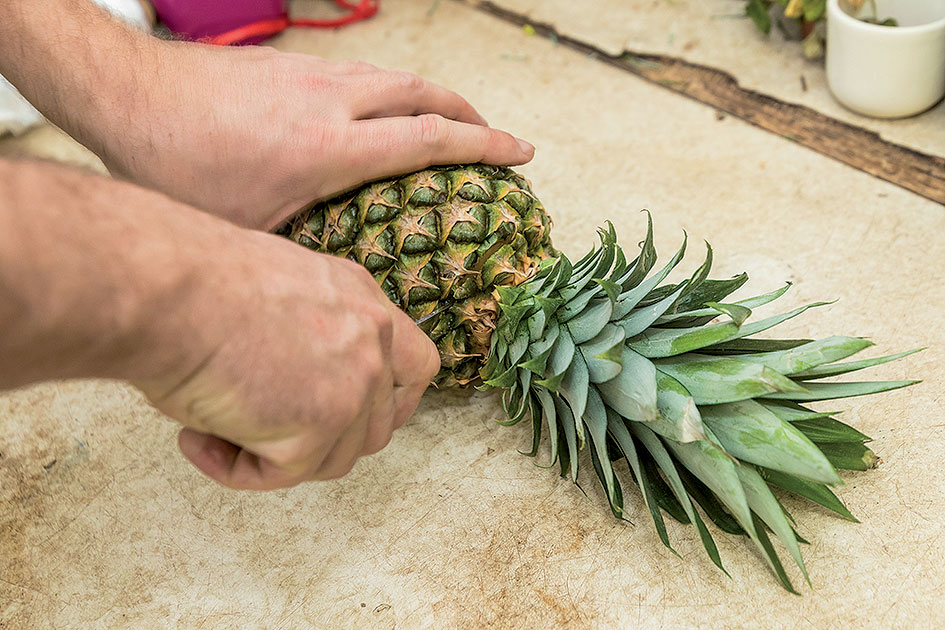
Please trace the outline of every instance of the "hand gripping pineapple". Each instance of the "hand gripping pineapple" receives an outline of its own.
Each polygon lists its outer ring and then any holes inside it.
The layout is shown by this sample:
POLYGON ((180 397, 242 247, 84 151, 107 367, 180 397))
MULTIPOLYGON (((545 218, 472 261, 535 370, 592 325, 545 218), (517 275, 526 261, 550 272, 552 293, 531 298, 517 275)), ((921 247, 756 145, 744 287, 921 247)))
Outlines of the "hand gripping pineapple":
POLYGON ((682 522, 694 524, 712 561, 722 569, 722 561, 702 514, 726 532, 749 536, 785 588, 794 591, 768 535, 774 533, 807 579, 792 520, 769 488, 778 487, 820 504, 847 519, 856 520, 828 486, 841 484, 837 469, 865 470, 876 462, 865 435, 825 413, 809 409, 807 403, 888 391, 914 382, 822 382, 826 379, 906 356, 909 352, 859 361, 839 362, 873 344, 864 338, 835 336, 820 340, 755 338, 760 333, 823 303, 810 304, 750 323, 751 311, 782 296, 789 286, 756 297, 730 302, 724 300, 747 281, 746 274, 723 280, 708 279, 713 251, 690 278, 677 284, 662 282, 685 254, 685 241, 667 264, 657 270, 651 223, 638 256, 628 261, 611 227, 600 231, 601 245, 574 263, 552 249, 549 217, 524 178, 507 168, 476 165, 433 169, 374 183, 301 213, 280 231, 309 249, 352 258, 369 269, 391 300, 421 324, 438 346, 442 367, 435 381, 441 387, 481 382, 483 387, 501 389, 507 425, 530 419, 533 430, 532 456, 537 454, 544 428, 553 461, 577 483, 580 450, 586 450, 615 516, 623 516, 623 488, 611 462, 625 457, 664 544, 670 546, 661 511, 682 522))

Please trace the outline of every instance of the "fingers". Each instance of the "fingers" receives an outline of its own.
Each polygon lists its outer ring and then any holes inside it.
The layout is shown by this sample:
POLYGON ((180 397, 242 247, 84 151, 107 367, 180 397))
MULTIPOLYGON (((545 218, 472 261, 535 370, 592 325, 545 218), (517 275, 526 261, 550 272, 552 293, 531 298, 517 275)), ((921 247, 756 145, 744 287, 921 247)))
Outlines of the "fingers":
POLYGON ((270 490, 292 487, 306 481, 336 479, 348 473, 355 463, 364 440, 364 431, 350 431, 343 436, 317 467, 311 463, 318 461, 313 453, 310 462, 304 459, 282 466, 218 437, 186 428, 179 431, 178 442, 180 450, 193 465, 210 478, 227 487, 239 490, 270 490))
POLYGON ((388 370, 385 378, 376 386, 372 409, 365 409, 360 417, 344 424, 343 433, 332 443, 325 443, 324 427, 315 424, 315 429, 274 441, 254 442, 245 443, 243 448, 219 437, 187 428, 180 431, 178 439, 180 450, 189 461, 206 475, 225 486, 235 489, 256 490, 269 490, 294 486, 305 481, 338 479, 349 473, 359 457, 376 453, 389 443, 394 427, 395 399, 393 392, 392 376, 388 370))
POLYGON ((394 427, 394 418, 395 408, 393 394, 394 389, 392 373, 387 372, 385 381, 375 397, 370 415, 367 421, 365 434, 360 448, 355 455, 360 456, 371 455, 381 450, 389 443, 394 427))
POLYGON ((440 368, 440 360, 439 353, 435 345, 416 325, 408 316, 398 309, 393 308, 393 316, 392 355, 398 359, 393 363, 393 429, 400 428, 415 410, 421 398, 440 368))
MULTIPOLYGON (((283 423, 279 431, 247 432, 247 428, 260 423, 256 415, 244 416, 239 411, 227 427, 221 427, 224 437, 186 428, 179 433, 178 444, 183 455, 206 475, 225 486, 236 489, 267 490, 294 486, 304 481, 334 479, 347 475, 359 457, 376 453, 388 444, 395 429, 400 427, 414 411, 427 386, 439 368, 439 357, 436 347, 409 317, 384 298, 379 308, 368 311, 376 329, 380 358, 368 352, 359 361, 357 386, 343 392, 326 392, 328 398, 337 393, 346 404, 325 404, 309 407, 299 415, 266 417, 271 427, 283 423)), ((369 288, 377 290, 372 280, 369 288)))
POLYGON ((407 386, 420 383, 425 389, 440 368, 439 354, 435 344, 414 322, 411 318, 391 303, 392 332, 391 345, 393 386, 407 386))
POLYGON ((534 147, 528 143, 502 131, 483 126, 449 120, 437 114, 424 114, 417 116, 355 121, 348 128, 348 151, 344 157, 347 167, 341 177, 349 178, 342 186, 352 187, 367 181, 418 170, 437 164, 485 163, 497 165, 518 165, 531 160, 534 154, 534 147))
POLYGON ((367 430, 367 423, 362 423, 352 427, 342 435, 329 452, 319 468, 313 472, 310 479, 323 481, 337 479, 346 475, 353 467, 355 463, 362 453, 364 447, 367 430))
POLYGON ((294 486, 303 481, 304 477, 290 473, 223 439, 188 428, 184 428, 179 432, 178 445, 183 455, 199 470, 222 485, 235 489, 258 490, 269 490, 294 486))
POLYGON ((427 113, 437 114, 451 120, 477 125, 488 126, 484 118, 461 96, 441 86, 427 81, 416 75, 402 72, 376 72, 378 73, 354 75, 348 82, 353 88, 354 100, 351 104, 351 114, 354 119, 366 119, 387 117, 410 116, 427 113))

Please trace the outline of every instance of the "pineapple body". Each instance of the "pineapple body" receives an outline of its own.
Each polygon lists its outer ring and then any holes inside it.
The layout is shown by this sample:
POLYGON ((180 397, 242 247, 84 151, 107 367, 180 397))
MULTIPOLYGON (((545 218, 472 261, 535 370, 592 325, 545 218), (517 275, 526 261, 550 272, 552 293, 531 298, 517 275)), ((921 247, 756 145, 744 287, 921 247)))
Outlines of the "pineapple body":
POLYGON ((438 385, 466 384, 475 379, 488 352, 498 313, 494 290, 496 286, 517 285, 535 273, 542 260, 555 254, 550 241, 550 218, 524 178, 505 167, 473 165, 460 167, 434 168, 405 176, 371 183, 352 193, 316 205, 299 214, 283 231, 297 243, 317 251, 350 258, 369 269, 389 298, 415 320, 426 320, 424 327, 440 350, 442 368, 436 379, 438 385))

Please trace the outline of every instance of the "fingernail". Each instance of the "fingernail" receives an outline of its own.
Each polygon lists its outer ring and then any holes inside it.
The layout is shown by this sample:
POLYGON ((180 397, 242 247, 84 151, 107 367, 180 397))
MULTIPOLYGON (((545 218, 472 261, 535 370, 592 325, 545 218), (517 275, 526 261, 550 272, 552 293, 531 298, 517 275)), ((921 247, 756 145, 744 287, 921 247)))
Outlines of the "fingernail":
POLYGON ((529 154, 533 154, 535 151, 535 147, 531 144, 524 140, 517 138, 516 139, 523 153, 529 154))

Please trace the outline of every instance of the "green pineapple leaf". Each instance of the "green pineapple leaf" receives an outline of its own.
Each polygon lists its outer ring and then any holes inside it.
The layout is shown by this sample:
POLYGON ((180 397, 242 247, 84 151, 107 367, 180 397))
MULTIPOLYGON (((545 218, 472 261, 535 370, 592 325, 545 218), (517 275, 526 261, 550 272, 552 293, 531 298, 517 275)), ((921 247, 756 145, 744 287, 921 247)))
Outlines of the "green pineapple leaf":
MULTIPOLYGON (((683 311, 681 307, 674 313, 665 315, 658 320, 654 325, 661 326, 688 319, 695 318, 714 317, 718 315, 717 309, 709 307, 683 311)), ((792 283, 786 283, 785 286, 769 293, 735 302, 734 305, 745 307, 750 310, 758 308, 771 302, 779 298, 790 289, 792 283)), ((716 298, 716 302, 720 301, 725 296, 716 298)), ((747 274, 741 275, 747 279, 747 274)))
POLYGON ((698 405, 711 405, 738 401, 779 393, 802 395, 808 393, 803 387, 772 369, 766 366, 732 357, 715 357, 691 354, 663 359, 659 359, 654 362, 658 370, 675 378, 690 392, 698 405))
POLYGON ((648 422, 658 420, 657 399, 657 382, 656 369, 652 362, 624 346, 621 358, 622 370, 615 378, 597 385, 604 402, 626 419, 648 422))
POLYGON ((674 464, 671 456, 655 433, 645 426, 639 423, 630 423, 630 427, 633 433, 646 448, 658 466, 667 482, 690 521, 696 525, 701 540, 706 551, 716 566, 728 575, 724 567, 715 542, 698 513, 693 506, 682 480, 674 464))
POLYGON ((623 508, 617 508, 615 502, 615 488, 616 482, 610 459, 607 452, 607 442, 608 420, 606 408, 596 391, 589 390, 586 410, 582 417, 592 449, 599 460, 599 465, 601 469, 599 477, 606 491, 612 507, 618 512, 623 508))
POLYGON ((729 316, 736 325, 740 327, 750 316, 752 312, 750 308, 736 304, 726 304, 718 302, 706 302, 707 307, 721 314, 729 316))
POLYGON ((814 502, 836 513, 844 518, 853 522, 859 522, 834 493, 824 484, 809 481, 781 472, 763 468, 758 468, 759 473, 769 484, 776 486, 814 502))
POLYGON ((739 328, 737 324, 730 322, 689 328, 667 329, 654 328, 628 340, 627 345, 643 356, 650 358, 656 358, 673 356, 712 346, 720 342, 736 338, 739 328))
POLYGON ((789 592, 795 595, 800 595, 794 588, 786 573, 780 560, 765 530, 762 520, 757 515, 752 514, 753 523, 757 533, 757 543, 759 547, 764 553, 767 560, 783 587, 789 592))
POLYGON ((541 387, 536 387, 535 392, 542 411, 542 418, 548 428, 549 435, 550 461, 548 467, 554 466, 558 459, 558 423, 555 403, 551 395, 548 390, 541 387))
POLYGON ((553 396, 556 409, 556 416, 560 419, 562 431, 566 445, 566 449, 560 452, 560 458, 562 470, 564 476, 566 468, 570 472, 570 476, 573 482, 577 484, 578 474, 578 452, 575 423, 575 417, 567 403, 560 396, 553 396))
POLYGON ((812 411, 796 403, 790 401, 770 400, 763 400, 758 402, 782 420, 789 422, 795 422, 803 420, 813 420, 837 415, 839 412, 835 411, 819 412, 812 411))
POLYGON ((858 442, 843 442, 839 443, 817 443, 818 447, 835 468, 842 470, 851 470, 864 471, 876 466, 878 459, 874 452, 863 444, 858 442))
POLYGON ((683 242, 675 254, 661 270, 630 288, 619 296, 614 308, 613 315, 614 319, 622 319, 642 301, 681 261, 686 251, 687 241, 684 237, 683 242))
POLYGON ((676 291, 670 294, 661 300, 650 305, 632 310, 624 317, 618 320, 618 324, 624 329, 624 339, 633 337, 647 330, 657 319, 671 307, 682 293, 685 287, 683 286, 676 291))
MULTIPOLYGON (((767 484, 753 467, 739 466, 736 469, 745 492, 748 503, 753 513, 759 517, 771 530, 785 546, 810 586, 810 579, 799 548, 794 530, 785 516, 785 511, 771 492, 767 484)), ((763 528, 756 524, 756 531, 763 532, 763 528)))
POLYGON ((836 485, 842 481, 825 456, 805 434, 793 425, 780 419, 754 400, 744 400, 739 402, 701 407, 703 421, 713 432, 727 452, 740 460, 760 465, 812 481, 836 485))
POLYGON ((870 341, 862 338, 835 336, 801 345, 797 347, 781 351, 742 355, 739 359, 765 365, 776 371, 786 375, 792 375, 827 363, 831 363, 850 356, 874 344, 870 341))
POLYGON ((683 311, 689 311, 702 308, 706 304, 714 302, 720 302, 744 285, 748 279, 748 273, 741 273, 731 278, 720 280, 706 279, 682 298, 674 310, 678 312, 683 311))
POLYGON ((529 404, 530 416, 532 423, 532 443, 530 451, 523 451, 519 450, 519 453, 528 457, 536 457, 539 450, 540 444, 542 425, 542 417, 540 407, 535 398, 529 398, 529 404))
POLYGON ((594 338, 610 321, 614 306, 610 300, 601 300, 589 306, 580 314, 565 324, 572 336, 576 344, 584 343, 594 338))
POLYGON ((869 359, 857 361, 817 366, 803 371, 792 374, 793 378, 803 380, 824 378, 842 375, 863 369, 879 365, 906 357, 924 350, 924 348, 920 348, 895 354, 869 359))
POLYGON ((813 442, 855 442, 862 443, 871 441, 871 438, 846 424, 830 417, 793 421, 792 426, 803 433, 813 442))
MULTIPOLYGON (((627 459, 635 482, 641 490, 645 504, 649 510, 659 537, 665 547, 676 553, 670 543, 664 521, 660 512, 660 502, 657 498, 658 488, 653 482, 655 478, 651 478, 643 468, 634 442, 622 418, 611 411, 608 415, 608 428, 616 443, 620 452, 627 459)), ((664 499, 663 504, 668 505, 664 499)), ((672 508, 668 512, 673 513, 672 508)))
POLYGON ((647 423, 648 427, 667 438, 682 442, 687 442, 706 439, 701 415, 698 407, 690 392, 678 381, 670 375, 657 371, 657 406, 659 413, 657 420, 647 423))
POLYGON ((790 391, 768 394, 764 397, 779 400, 789 400, 799 402, 811 402, 861 396, 889 391, 913 385, 922 382, 917 380, 909 381, 857 382, 841 382, 821 383, 804 381, 804 391, 790 391))
POLYGON ((748 535, 738 523, 725 509, 710 489, 684 467, 680 466, 677 470, 689 495, 702 509, 715 526, 724 532, 733 535, 743 536, 748 535))
POLYGON ((595 338, 581 345, 580 349, 587 363, 591 383, 599 383, 608 381, 617 376, 622 369, 622 353, 625 337, 620 327, 613 324, 607 324, 595 338))

